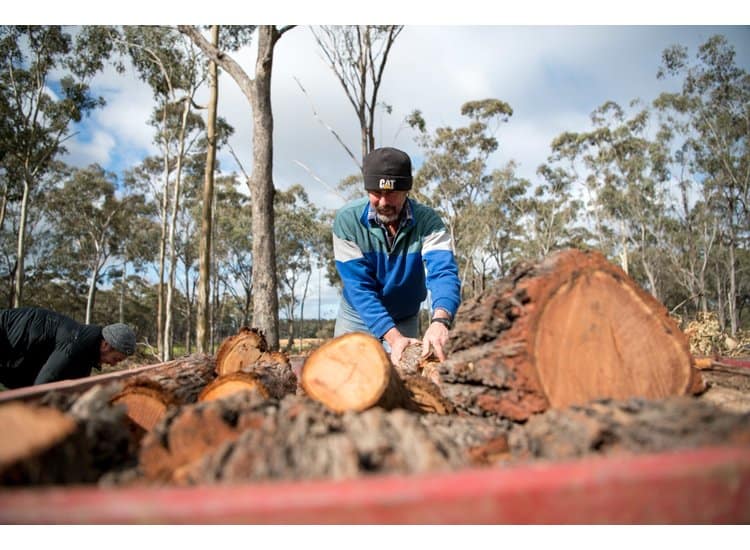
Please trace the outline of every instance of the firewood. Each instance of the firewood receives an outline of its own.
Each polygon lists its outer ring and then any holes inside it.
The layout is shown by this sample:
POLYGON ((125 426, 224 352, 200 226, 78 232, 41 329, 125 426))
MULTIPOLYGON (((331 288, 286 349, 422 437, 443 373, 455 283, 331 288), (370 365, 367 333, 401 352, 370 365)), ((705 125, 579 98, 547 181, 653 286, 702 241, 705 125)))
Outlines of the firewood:
POLYGON ((212 382, 204 388, 198 397, 198 402, 210 401, 223 398, 241 392, 258 392, 264 399, 269 397, 268 391, 261 382, 258 377, 252 374, 240 371, 218 377, 212 382))
POLYGON ((518 460, 538 459, 561 460, 576 458, 595 452, 604 455, 627 453, 653 453, 671 450, 723 444, 746 446, 750 443, 750 414, 729 414, 709 401, 689 396, 673 396, 658 400, 631 399, 627 400, 597 400, 584 405, 549 411, 531 418, 525 425, 518 425, 509 435, 510 449, 518 460))
POLYGON ((360 412, 336 413, 321 403, 300 396, 290 395, 270 406, 263 421, 252 429, 248 429, 235 439, 226 441, 212 451, 181 469, 178 484, 228 483, 261 480, 342 479, 389 473, 411 474, 452 470, 470 465, 485 465, 501 460, 507 453, 507 436, 511 424, 498 423, 490 418, 426 415, 400 409, 389 411, 376 407, 360 412))
POLYGON ((165 414, 169 407, 195 402, 203 389, 215 376, 215 362, 206 355, 193 355, 176 360, 163 370, 153 375, 141 375, 128 381, 120 392, 112 398, 112 403, 124 404, 136 435, 142 436, 144 432, 150 431, 165 414))
POLYGON ((28 485, 82 483, 94 482, 107 472, 130 467, 136 462, 135 443, 125 423, 125 413, 121 407, 110 405, 113 388, 93 387, 72 403, 59 402, 65 409, 21 403, 10 403, 0 407, 0 483, 7 485, 28 485))
POLYGON ((392 365, 383 347, 377 339, 365 333, 349 333, 328 341, 319 347, 310 354, 303 365, 301 373, 301 385, 307 395, 337 412, 350 411, 362 411, 374 406, 378 406, 388 410, 399 407, 410 409, 416 408, 408 391, 392 365))
POLYGON ((0 456, 0 474, 14 464, 30 457, 40 454, 64 440, 76 431, 76 422, 72 417, 50 407, 39 407, 15 403, 10 403, 0 406, 0 456))
POLYGON ((268 353, 264 352, 256 362, 248 365, 243 365, 241 370, 229 374, 221 375, 205 388, 198 397, 198 401, 204 401, 221 398, 239 391, 258 391, 262 397, 280 399, 285 395, 296 391, 298 382, 287 356, 279 352, 268 353))
POLYGON ((625 399, 631 397, 655 399, 698 391, 701 386, 698 371, 694 369, 686 338, 661 304, 642 289, 619 268, 609 262, 600 253, 565 249, 552 254, 536 265, 518 264, 509 276, 478 297, 461 304, 446 347, 448 359, 438 366, 443 393, 462 411, 477 415, 494 414, 521 421, 550 408, 559 408, 600 398, 625 399))
POLYGON ((262 354, 268 351, 267 343, 263 334, 258 328, 242 327, 238 333, 227 338, 221 343, 216 355, 216 373, 220 376, 240 371, 244 366, 248 366, 254 363, 260 359, 262 354))
POLYGON ((223 443, 237 438, 244 430, 254 428, 265 421, 266 400, 257 392, 236 392, 221 399, 206 401, 170 410, 152 430, 143 437, 139 454, 139 468, 147 479, 154 481, 175 481, 180 479, 182 468, 213 450, 223 443))

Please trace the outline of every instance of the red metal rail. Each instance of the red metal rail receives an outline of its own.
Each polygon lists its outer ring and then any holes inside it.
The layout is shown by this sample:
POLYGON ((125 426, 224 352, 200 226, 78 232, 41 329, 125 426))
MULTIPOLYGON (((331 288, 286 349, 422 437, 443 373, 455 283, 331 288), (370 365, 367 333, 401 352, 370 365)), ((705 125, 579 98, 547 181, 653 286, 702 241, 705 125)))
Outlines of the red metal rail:
POLYGON ((452 473, 417 476, 382 476, 346 481, 287 482, 186 488, 139 488, 107 489, 78 487, 70 488, 0 490, 0 524, 446 524, 750 524, 750 447, 716 447, 687 451, 626 457, 602 457, 571 462, 528 465, 498 469, 475 469, 452 473))

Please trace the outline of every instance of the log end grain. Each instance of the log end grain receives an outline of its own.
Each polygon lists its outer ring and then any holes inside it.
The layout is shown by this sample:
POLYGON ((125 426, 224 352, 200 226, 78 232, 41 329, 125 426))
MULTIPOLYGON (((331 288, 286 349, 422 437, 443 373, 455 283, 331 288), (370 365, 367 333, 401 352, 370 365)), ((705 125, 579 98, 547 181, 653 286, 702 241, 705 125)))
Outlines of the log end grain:
POLYGON ((112 400, 112 404, 121 404, 125 406, 127 417, 137 429, 146 432, 150 431, 164 416, 168 408, 176 403, 174 397, 164 391, 160 384, 151 380, 138 378, 127 384, 112 400))
POLYGON ((48 407, 39 407, 18 403, 11 403, 0 406, 0 466, 0 471, 15 463, 38 454, 62 441, 75 432, 77 425, 72 417, 55 409, 48 407))
POLYGON ((263 332, 256 328, 242 327, 238 333, 225 339, 221 344, 216 355, 216 373, 221 376, 242 370, 243 367, 250 365, 258 360, 264 352, 267 352, 268 348, 266 340, 263 332))
POLYGON ((303 365, 301 372, 301 385, 307 395, 337 412, 365 410, 378 402, 388 386, 391 373, 393 369, 381 343, 373 337, 364 333, 349 333, 328 341, 312 352, 303 365))
POLYGON ((226 375, 217 378, 203 389, 198 397, 198 402, 213 401, 211 400, 221 399, 240 392, 255 392, 259 394, 264 398, 269 398, 269 392, 258 378, 252 374, 244 372, 237 372, 226 375))

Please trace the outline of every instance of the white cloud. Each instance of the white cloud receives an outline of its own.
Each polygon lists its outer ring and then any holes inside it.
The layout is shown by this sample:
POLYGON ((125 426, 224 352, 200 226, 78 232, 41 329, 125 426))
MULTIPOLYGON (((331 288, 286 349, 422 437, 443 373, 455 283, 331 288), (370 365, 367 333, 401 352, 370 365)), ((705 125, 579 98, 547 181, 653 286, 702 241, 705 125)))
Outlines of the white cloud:
POLYGON ((94 132, 91 140, 85 142, 77 140, 71 140, 67 146, 68 152, 65 160, 73 166, 82 167, 95 163, 105 167, 110 161, 111 153, 115 145, 114 137, 110 133, 99 130, 94 132))

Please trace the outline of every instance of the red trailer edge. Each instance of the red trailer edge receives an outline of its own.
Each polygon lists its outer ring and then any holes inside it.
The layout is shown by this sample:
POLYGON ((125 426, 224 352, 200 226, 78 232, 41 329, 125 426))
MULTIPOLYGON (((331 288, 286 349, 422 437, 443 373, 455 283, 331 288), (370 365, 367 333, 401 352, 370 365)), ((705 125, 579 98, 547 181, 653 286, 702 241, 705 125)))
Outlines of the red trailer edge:
POLYGON ((561 463, 542 463, 414 476, 378 476, 340 481, 314 481, 205 486, 182 488, 119 488, 75 487, 0 489, 0 523, 5 524, 740 524, 750 523, 750 447, 710 447, 649 455, 599 457, 561 463))

